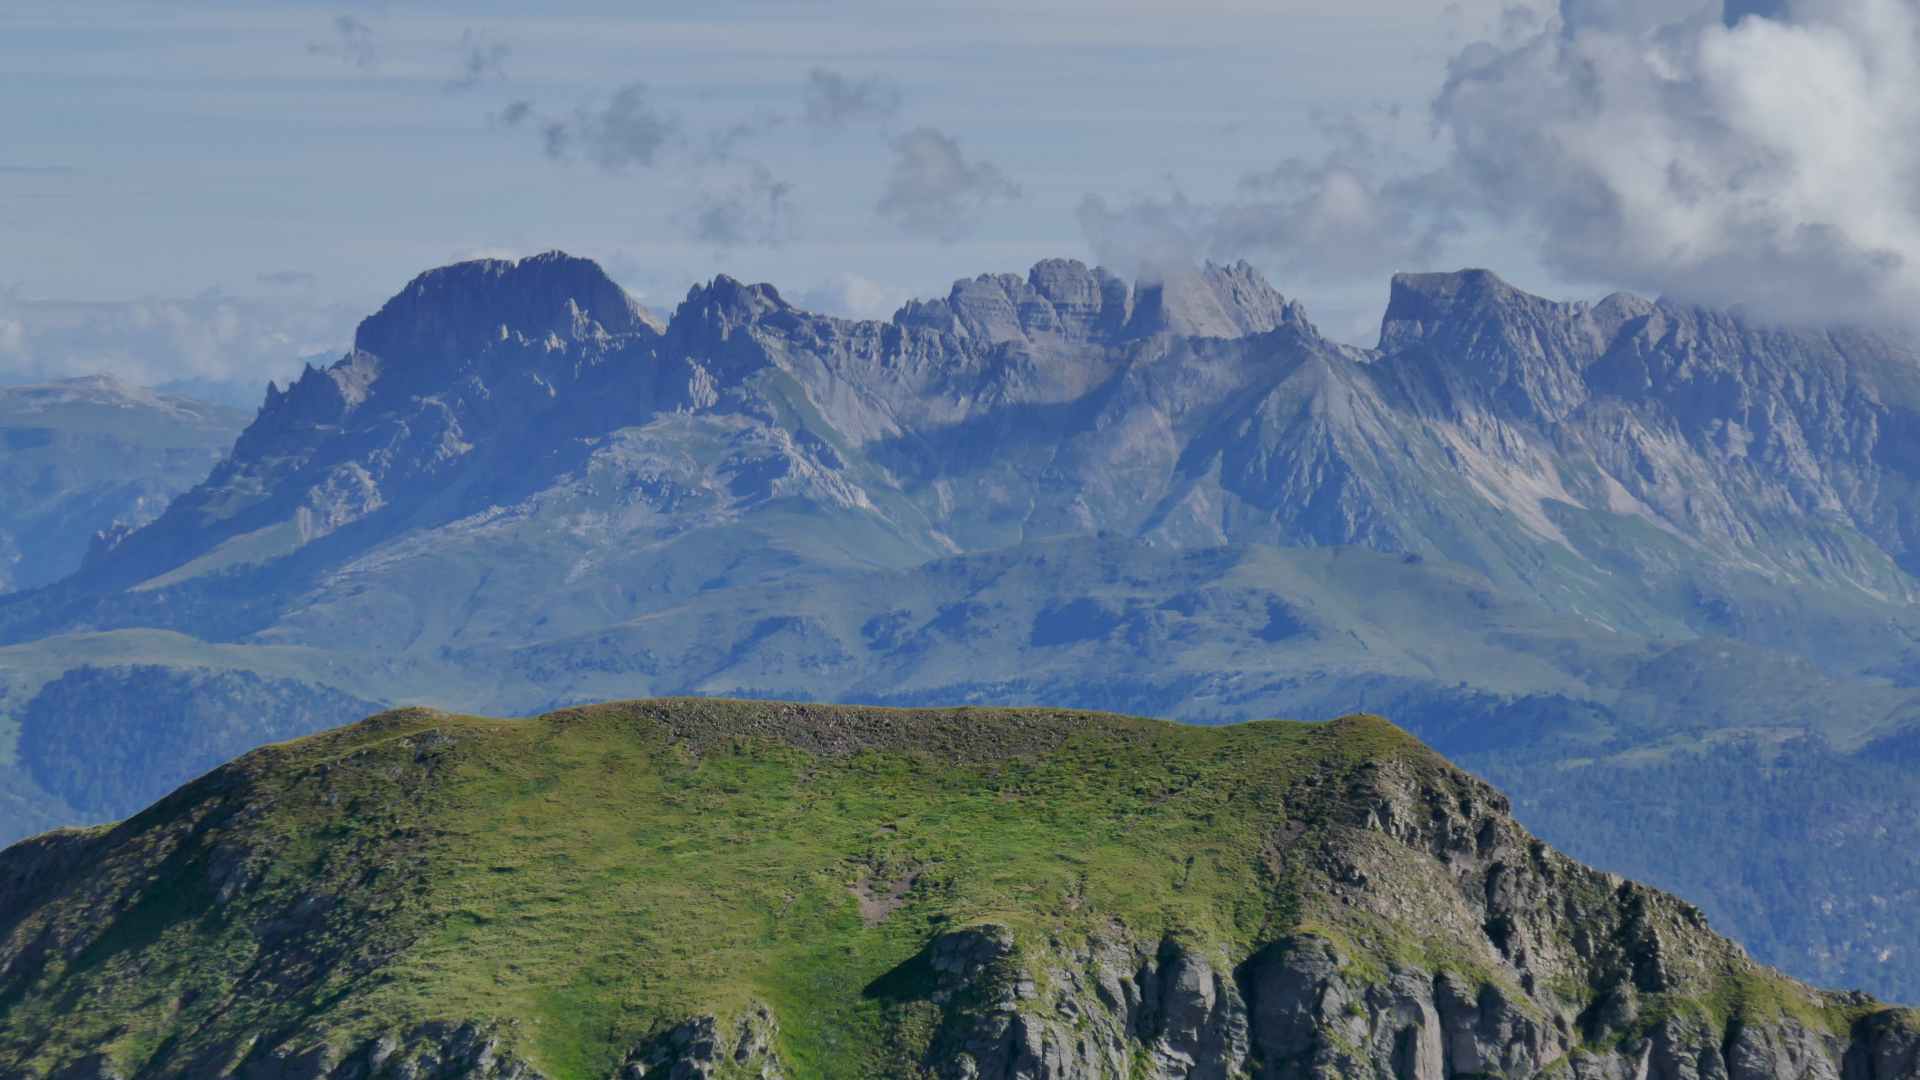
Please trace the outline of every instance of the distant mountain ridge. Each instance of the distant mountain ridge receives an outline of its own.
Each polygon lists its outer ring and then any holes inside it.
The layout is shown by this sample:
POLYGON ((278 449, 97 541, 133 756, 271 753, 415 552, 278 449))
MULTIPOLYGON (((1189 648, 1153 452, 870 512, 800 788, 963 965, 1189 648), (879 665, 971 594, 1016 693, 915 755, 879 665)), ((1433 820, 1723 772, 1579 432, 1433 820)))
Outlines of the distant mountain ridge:
MULTIPOLYGON (((429 270, 363 324, 349 355, 278 389, 210 477, 145 527, 101 543, 66 581, 0 603, 0 706, 21 725, 21 821, 72 820, 75 805, 124 811, 255 741, 285 737, 260 704, 318 727, 374 702, 517 714, 610 697, 694 693, 924 703, 1083 705, 1212 721, 1377 709, 1485 769, 1523 768, 1522 800, 1574 770, 1800 744, 1841 775, 1857 752, 1895 759, 1920 743, 1913 480, 1920 472, 1920 358, 1891 335, 1768 328, 1722 314, 1615 295, 1594 306, 1532 298, 1484 271, 1396 276, 1379 350, 1334 343, 1245 263, 1146 286, 1065 259, 958 282, 945 298, 907 303, 890 322, 841 320, 795 309, 771 287, 716 277, 660 320, 587 260, 555 254, 429 270), (72 717, 100 717, 164 759, 144 776, 89 757, 72 717), (134 737, 155 693, 201 704, 203 737, 134 737)), ((1920 896, 1899 894, 1891 922, 1837 924, 1797 960, 1819 978, 1889 978, 1920 951, 1920 896)), ((1844 887, 1852 863, 1920 857, 1901 827, 1876 848, 1827 850, 1803 903, 1844 887)))
POLYGON ((104 374, 33 385, 0 387, 0 551, 0 592, 46 585, 76 570, 95 532, 129 532, 160 515, 172 498, 202 481, 253 417, 250 412, 129 384, 104 374))
POLYGON ((850 323, 795 310, 769 288, 723 278, 696 290, 664 326, 588 262, 554 254, 517 263, 481 262, 428 273, 364 324, 350 357, 273 395, 235 454, 204 487, 80 575, 89 590, 124 588, 288 555, 351 525, 357 528, 294 561, 318 570, 397 535, 531 506, 584 473, 621 474, 656 521, 686 523, 685 498, 732 522, 752 504, 791 497, 861 519, 861 537, 829 562, 890 564, 1090 529, 1117 529, 1156 544, 1351 544, 1445 559, 1480 569, 1505 591, 1550 609, 1640 633, 1726 633, 1847 670, 1897 678, 1914 653, 1913 487, 1920 451, 1905 433, 1920 419, 1920 361, 1892 336, 1753 328, 1728 316, 1616 296, 1592 307, 1530 298, 1485 271, 1398 276, 1376 353, 1332 343, 1245 265, 1135 292, 1103 272, 1065 261, 959 283, 947 299, 908 304, 891 323, 850 323), (687 473, 687 439, 713 447, 712 475, 687 473), (658 497, 637 493, 674 477, 658 497))

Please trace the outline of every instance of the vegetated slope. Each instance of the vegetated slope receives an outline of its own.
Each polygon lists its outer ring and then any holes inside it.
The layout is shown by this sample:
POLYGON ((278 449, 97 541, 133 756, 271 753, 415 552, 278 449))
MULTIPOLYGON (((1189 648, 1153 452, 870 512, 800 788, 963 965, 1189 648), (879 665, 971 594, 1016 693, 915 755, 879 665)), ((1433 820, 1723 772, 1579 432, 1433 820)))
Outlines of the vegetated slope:
POLYGON ((254 417, 248 411, 138 387, 104 375, 0 389, 0 592, 34 588, 66 576, 78 567, 96 532, 123 534, 159 516, 173 497, 200 483, 232 447, 235 439, 254 417))
POLYGON ((127 817, 186 781, 254 747, 342 724, 378 710, 372 703, 288 679, 264 679, 246 670, 213 674, 152 664, 106 669, 85 666, 69 670, 30 702, 19 718, 17 754, 40 787, 82 815, 104 821, 127 817))
POLYGON ((791 1077, 1323 1077, 1572 1076, 1905 1078, 1916 1075, 1920 1017, 1860 995, 1813 991, 1751 961, 1684 901, 1564 859, 1512 821, 1502 797, 1377 718, 1199 728, 1111 715, 1027 709, 895 710, 693 699, 626 702, 507 722, 414 708, 243 756, 119 826, 47 834, 0 854, 0 1064, 10 1075, 245 1078, 726 1076, 791 1077))

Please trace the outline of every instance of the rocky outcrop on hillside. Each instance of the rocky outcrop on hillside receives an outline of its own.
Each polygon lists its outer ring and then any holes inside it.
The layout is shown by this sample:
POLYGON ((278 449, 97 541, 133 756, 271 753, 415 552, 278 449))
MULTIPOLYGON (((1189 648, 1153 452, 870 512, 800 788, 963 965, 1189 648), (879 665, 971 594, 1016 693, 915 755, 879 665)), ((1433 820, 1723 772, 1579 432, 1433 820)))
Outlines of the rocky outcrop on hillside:
POLYGON ((1632 882, 1588 870, 1544 848, 1510 820, 1500 797, 1460 776, 1438 777, 1386 763, 1365 767, 1335 813, 1347 820, 1314 843, 1278 838, 1280 857, 1312 864, 1310 911, 1321 905, 1371 924, 1352 938, 1299 933, 1242 958, 1188 939, 1139 940, 1119 926, 1080 945, 1021 939, 1005 927, 984 926, 948 934, 876 987, 936 1004, 941 1016, 922 1063, 934 1075, 972 1080, 1087 1080, 1145 1074, 1158 1080, 1218 1080, 1245 1075, 1282 1080, 1376 1077, 1380 1080, 1440 1080, 1469 1074, 1525 1078, 1567 1073, 1584 1080, 1771 1080, 1779 1077, 1890 1078, 1920 1076, 1920 1027, 1911 1011, 1880 1009, 1861 994, 1807 994, 1774 984, 1735 946, 1715 936, 1692 906, 1632 882), (1384 943, 1375 934, 1443 941, 1460 950, 1446 967, 1381 958, 1384 943), (1764 999, 1781 1010, 1765 1020, 1739 1012, 1764 999), (1748 984, 1730 993, 1713 983, 1728 979, 1748 984))
POLYGON ((1795 983, 1753 961, 1681 899, 1574 863, 1526 833, 1499 794, 1374 718, 1209 731, 1109 715, 1038 710, 898 710, 665 699, 582 708, 517 723, 409 709, 234 761, 115 829, 49 836, 0 853, 0 1072, 23 1077, 531 1080, 565 1071, 631 1080, 781 1080, 831 1054, 877 1080, 1301 1080, 1575 1076, 1581 1080, 1909 1080, 1920 1075, 1920 1013, 1795 983), (896 792, 882 836, 917 818, 935 859, 906 872, 896 906, 864 920, 844 871, 877 857, 871 817, 841 828, 848 793, 896 792), (695 801, 711 779, 728 798, 727 823, 600 865, 595 853, 695 801), (743 884, 665 943, 624 928, 652 926, 660 904, 714 888, 739 848, 786 915, 761 909, 761 885, 743 884), (1174 870, 1162 899, 1132 870, 1099 885, 1089 851, 1174 870), (532 754, 544 779, 517 796, 494 777, 532 754), (756 838, 735 825, 779 805, 802 815, 756 838), (1046 882, 1062 859, 1081 866, 1063 903, 1046 882), (1086 797, 1115 817, 1091 837, 1078 830, 1086 797), (982 834, 972 830, 1010 798, 1028 807, 982 834), (980 859, 950 842, 971 834, 994 847, 980 859), (638 892, 604 895, 593 882, 631 879, 638 892), (1069 768, 1078 784, 1050 787, 1051 768, 1069 768), (1024 862, 1021 844, 1037 838, 1046 854, 1024 862), (618 760, 637 782, 604 782, 618 760))

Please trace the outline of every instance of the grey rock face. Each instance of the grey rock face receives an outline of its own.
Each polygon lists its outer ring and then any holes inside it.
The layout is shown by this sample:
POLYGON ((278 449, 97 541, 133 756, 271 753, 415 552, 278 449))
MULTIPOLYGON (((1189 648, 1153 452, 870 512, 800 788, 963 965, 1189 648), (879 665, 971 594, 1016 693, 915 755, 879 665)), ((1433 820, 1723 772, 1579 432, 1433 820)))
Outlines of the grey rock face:
MULTIPOLYGON (((1906 570, 1920 457, 1901 433, 1920 419, 1920 358, 1888 336, 1767 329, 1718 314, 1615 296, 1597 305, 1555 303, 1519 292, 1485 271, 1400 276, 1376 353, 1333 344, 1245 264, 1133 289, 1104 272, 1062 259, 957 283, 947 298, 905 305, 892 323, 853 323, 798 311, 769 287, 722 278, 693 290, 664 327, 588 262, 554 254, 518 263, 466 263, 425 274, 364 325, 353 355, 278 392, 213 477, 156 521, 95 554, 78 580, 93 591, 185 583, 280 562, 276 579, 325 583, 343 567, 398 570, 511 520, 516 536, 570 531, 576 559, 607 566, 629 550, 746 522, 765 508, 807 506, 842 514, 825 543, 796 544, 788 566, 911 565, 933 555, 1103 528, 1174 546, 1353 544, 1462 562, 1528 602, 1637 633, 1724 633, 1849 669, 1897 677, 1920 651, 1919 587, 1906 570)), ((741 533, 778 549, 780 529, 741 533)))
MULTIPOLYGON (((242 1080, 546 1080, 546 1075, 518 1050, 521 1034, 516 1023, 434 1022, 355 1043, 344 1049, 324 1031, 309 1032, 249 1056, 237 1069, 221 1073, 242 1080)), ((712 1015, 693 1017, 632 1050, 610 1080, 711 1080, 720 1073, 743 1080, 783 1080, 786 1074, 777 1054, 778 1025, 771 1011, 760 1005, 726 1022, 712 1015)))
POLYGON ((1171 939, 1150 950, 1119 933, 1070 950, 1057 940, 1048 946, 1020 948, 1008 928, 986 925, 940 936, 898 976, 900 995, 936 1005, 940 1019, 920 1065, 935 1075, 972 1080, 1071 1080, 1075 1078, 1127 1078, 1144 1066, 1145 1075, 1172 1080, 1218 1080, 1239 1075, 1248 1053, 1247 1011, 1223 953, 1210 956, 1171 939))
MULTIPOLYGON (((220 1073, 241 1080, 546 1080, 546 1075, 521 1053, 519 1023, 431 1022, 343 1047, 325 1031, 310 1032, 250 1055, 237 1069, 220 1073)), ((712 1080, 718 1073, 743 1080, 782 1080, 786 1075, 777 1052, 778 1025, 771 1010, 760 1005, 727 1022, 711 1015, 692 1017, 632 1050, 609 1080, 712 1080)))
POLYGON ((292 1040, 271 1051, 249 1057, 236 1069, 220 1071, 239 1080, 546 1080, 545 1075, 511 1050, 511 1039, 497 1024, 430 1022, 396 1034, 365 1040, 347 1052, 319 1035, 292 1040))
POLYGON ((1854 1027, 1852 1043, 1843 1062, 1843 1080, 1885 1080, 1920 1073, 1920 1029, 1910 1018, 1891 1014, 1877 1014, 1861 1020, 1854 1027))
POLYGON ((633 1050, 616 1074, 618 1080, 710 1080, 723 1069, 730 1075, 755 1080, 782 1080, 786 1074, 775 1047, 779 1029, 773 1013, 764 1006, 757 1006, 726 1024, 715 1016, 702 1016, 683 1022, 649 1043, 633 1050))
MULTIPOLYGON (((919 958, 919 996, 939 1008, 939 1022, 919 1066, 935 1075, 970 1080, 1099 1080, 1143 1076, 1158 1080, 1206 1080, 1249 1075, 1267 1080, 1331 1080, 1335 1077, 1420 1080, 1491 1074, 1520 1080, 1562 1072, 1594 1080, 1830 1080, 1916 1076, 1914 1033, 1899 1027, 1900 1011, 1876 1013, 1847 1039, 1790 1018, 1775 1023, 1715 1022, 1700 1014, 1667 1015, 1647 1025, 1629 1007, 1575 1014, 1544 987, 1533 992, 1456 973, 1403 966, 1368 976, 1327 939, 1308 936, 1283 941, 1232 967, 1221 953, 1169 939, 1154 947, 1128 942, 1123 932, 1071 950, 1059 942, 1018 945, 1006 927, 982 926, 942 936, 919 958)), ((1612 1000, 1629 1003, 1637 991, 1627 988, 1612 1000)))

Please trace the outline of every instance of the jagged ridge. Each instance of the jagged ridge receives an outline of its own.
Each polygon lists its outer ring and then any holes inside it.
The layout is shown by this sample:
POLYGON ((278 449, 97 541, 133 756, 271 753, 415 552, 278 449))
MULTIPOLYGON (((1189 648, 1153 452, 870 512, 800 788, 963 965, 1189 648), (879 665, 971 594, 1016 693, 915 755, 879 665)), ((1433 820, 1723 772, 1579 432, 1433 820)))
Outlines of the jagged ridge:
MULTIPOLYGON (((553 568, 634 592, 637 615, 718 580, 744 583, 806 569, 911 565, 937 555, 1104 527, 1160 544, 1357 545, 1460 562, 1530 603, 1639 633, 1725 633, 1845 671, 1907 679, 1920 635, 1909 568, 1919 456, 1902 433, 1920 421, 1920 359, 1891 335, 1768 328, 1722 314, 1614 295, 1598 305, 1554 303, 1519 292, 1486 271, 1398 276, 1376 352, 1335 345, 1245 264, 1138 289, 1070 260, 956 283, 948 298, 907 304, 891 323, 849 322, 795 310, 770 287, 721 278, 695 289, 663 325, 589 262, 554 253, 523 261, 465 263, 424 274, 362 326, 353 354, 279 392, 211 479, 151 525, 94 555, 77 582, 95 599, 16 624, 15 638, 71 625, 166 625, 340 647, 300 609, 327 605, 338 617, 451 552, 485 559, 566 533, 553 568), (254 612, 168 623, 234 573, 264 596, 254 612), (794 513, 832 520, 795 534, 794 513), (196 599, 152 603, 167 588, 196 599)), ((469 590, 472 620, 525 605, 503 582, 469 590)))

